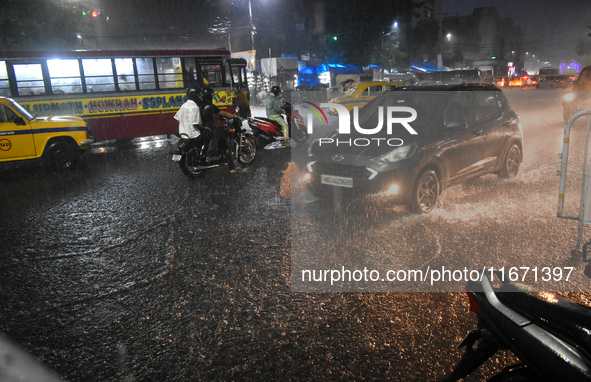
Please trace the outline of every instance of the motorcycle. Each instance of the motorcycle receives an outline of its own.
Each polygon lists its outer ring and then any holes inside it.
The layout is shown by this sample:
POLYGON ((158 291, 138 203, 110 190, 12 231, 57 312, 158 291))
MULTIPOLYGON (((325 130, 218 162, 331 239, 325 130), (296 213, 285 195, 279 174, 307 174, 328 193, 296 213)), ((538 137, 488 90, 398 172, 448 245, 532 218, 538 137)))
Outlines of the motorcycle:
POLYGON ((493 285, 487 274, 482 274, 481 281, 468 283, 468 295, 471 309, 479 317, 478 328, 467 335, 458 347, 466 347, 465 352, 453 371, 444 378, 444 382, 456 381, 469 375, 499 350, 509 350, 522 362, 508 367, 488 380, 492 382, 526 381, 591 381, 591 309, 551 293, 535 293, 524 289, 524 287, 509 283, 503 274, 496 273, 503 286, 493 285))
MULTIPOLYGON (((204 141, 199 147, 195 146, 186 134, 182 134, 177 146, 172 152, 172 160, 178 164, 185 175, 191 178, 202 176, 204 171, 220 167, 227 165, 226 153, 222 151, 219 159, 213 162, 206 162, 206 154, 209 144, 209 140, 204 141)), ((228 137, 228 142, 233 160, 245 165, 251 163, 254 159, 256 155, 256 143, 254 137, 243 128, 240 119, 228 119, 221 117, 225 122, 224 129, 228 137)))
MULTIPOLYGON (((248 124, 252 130, 254 136, 257 142, 267 144, 273 142, 279 138, 283 138, 283 132, 281 126, 276 122, 270 119, 261 117, 255 117, 253 118, 248 118, 248 124)), ((290 103, 285 101, 279 106, 285 111, 288 127, 289 125, 289 136, 294 139, 297 143, 305 143, 308 139, 309 136, 307 127, 304 122, 304 119, 298 111, 292 107, 290 103), (291 128, 295 125, 296 129, 291 128)))

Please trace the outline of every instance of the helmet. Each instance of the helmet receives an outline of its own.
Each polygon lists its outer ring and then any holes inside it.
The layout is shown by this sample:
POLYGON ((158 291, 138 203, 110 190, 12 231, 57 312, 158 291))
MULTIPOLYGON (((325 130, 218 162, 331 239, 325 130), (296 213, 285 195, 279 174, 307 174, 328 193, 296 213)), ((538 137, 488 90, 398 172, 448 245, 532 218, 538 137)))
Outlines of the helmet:
POLYGON ((197 87, 189 87, 191 88, 187 88, 186 91, 187 98, 191 100, 196 101, 198 100, 198 95, 200 91, 201 90, 197 87))
POLYGON ((213 101, 214 90, 210 87, 204 87, 201 92, 201 96, 206 102, 210 103, 214 102, 213 101))
POLYGON ((281 90, 279 86, 275 85, 276 86, 272 86, 270 92, 274 94, 276 97, 281 91, 281 90))

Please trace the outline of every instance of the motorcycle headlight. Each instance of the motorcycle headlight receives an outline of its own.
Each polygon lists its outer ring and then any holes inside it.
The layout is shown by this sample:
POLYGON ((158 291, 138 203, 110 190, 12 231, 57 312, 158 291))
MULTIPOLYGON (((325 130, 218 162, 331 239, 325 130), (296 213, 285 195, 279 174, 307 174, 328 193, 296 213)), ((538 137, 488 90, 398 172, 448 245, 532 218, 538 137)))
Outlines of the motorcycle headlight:
POLYGON ((414 153, 415 145, 413 144, 399 147, 381 156, 376 158, 372 158, 371 161, 377 164, 382 165, 394 163, 409 157, 414 153))
POLYGON ((566 102, 572 102, 574 99, 574 93, 568 93, 564 95, 563 100, 566 102))

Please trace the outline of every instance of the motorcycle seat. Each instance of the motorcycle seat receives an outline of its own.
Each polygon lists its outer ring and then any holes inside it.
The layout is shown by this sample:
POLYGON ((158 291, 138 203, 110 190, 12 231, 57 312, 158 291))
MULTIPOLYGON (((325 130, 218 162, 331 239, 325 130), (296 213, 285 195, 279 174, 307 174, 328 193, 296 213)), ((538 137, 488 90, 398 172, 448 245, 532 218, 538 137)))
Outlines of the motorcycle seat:
POLYGON ((537 292, 529 291, 515 284, 507 284, 500 288, 499 293, 497 293, 499 299, 511 308, 521 313, 529 318, 538 325, 545 328, 555 334, 571 343, 579 346, 591 355, 591 308, 576 303, 553 293, 537 292))
POLYGON ((256 119, 261 120, 266 122, 271 123, 278 127, 282 127, 277 122, 268 118, 260 117, 256 117, 256 119))

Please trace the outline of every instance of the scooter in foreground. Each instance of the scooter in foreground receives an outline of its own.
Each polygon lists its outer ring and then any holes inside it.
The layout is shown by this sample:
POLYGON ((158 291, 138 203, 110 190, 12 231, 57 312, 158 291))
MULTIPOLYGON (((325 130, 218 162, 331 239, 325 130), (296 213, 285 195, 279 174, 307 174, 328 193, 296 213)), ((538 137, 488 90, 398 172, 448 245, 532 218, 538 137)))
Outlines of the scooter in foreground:
MULTIPOLYGON (((469 282, 467 291, 470 303, 470 310, 478 315, 478 328, 467 335, 458 347, 466 347, 465 353, 452 372, 443 379, 444 382, 456 381, 469 375, 499 350, 510 350, 522 363, 508 367, 490 379, 489 382, 530 381, 591 381, 591 309, 551 293, 536 293, 528 291, 516 284, 506 283, 499 287, 494 287, 488 274, 482 274, 481 282, 469 282)), ((497 279, 506 280, 504 275, 497 273, 497 279)))
MULTIPOLYGON (((172 153, 172 161, 178 163, 184 174, 191 178, 202 176, 204 171, 228 165, 225 156, 225 152, 220 153, 220 159, 214 162, 206 162, 206 154, 209 141, 205 141, 200 147, 193 146, 186 135, 182 134, 181 139, 172 153)), ((243 164, 248 164, 252 162, 256 155, 256 145, 254 137, 243 128, 240 119, 228 119, 221 117, 226 121, 224 128, 228 137, 228 142, 233 160, 243 164)))
MULTIPOLYGON (((267 144, 277 140, 283 139, 283 132, 281 126, 276 122, 270 119, 261 117, 254 117, 252 118, 248 118, 248 123, 256 140, 263 144, 267 144)), ((294 139, 297 143, 305 143, 308 139, 309 136, 307 127, 304 122, 304 119, 298 111, 288 102, 283 101, 281 108, 285 111, 288 127, 289 125, 289 136, 294 139)))

